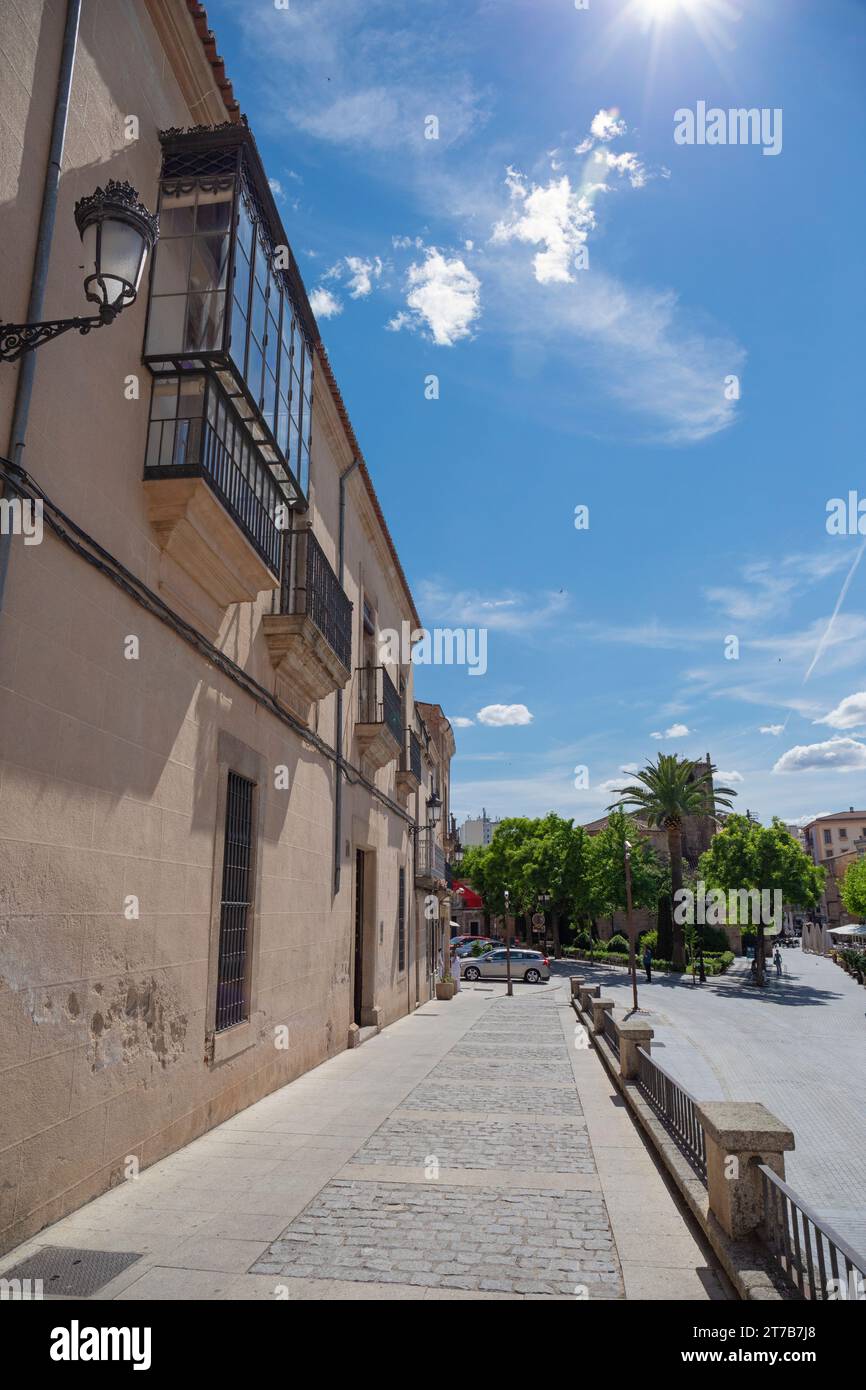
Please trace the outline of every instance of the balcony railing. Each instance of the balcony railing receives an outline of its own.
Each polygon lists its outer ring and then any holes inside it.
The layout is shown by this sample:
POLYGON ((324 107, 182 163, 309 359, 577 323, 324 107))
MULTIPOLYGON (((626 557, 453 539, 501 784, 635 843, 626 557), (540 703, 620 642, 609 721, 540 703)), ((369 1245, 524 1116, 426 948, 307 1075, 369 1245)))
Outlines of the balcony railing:
POLYGON ((436 841, 431 830, 419 832, 417 846, 416 877, 446 882, 446 864, 444 850, 436 841))
POLYGON ((338 658, 348 670, 351 666, 352 628, 352 605, 311 530, 302 530, 287 535, 280 598, 280 613, 285 614, 304 614, 310 618, 338 658))
POLYGON ((422 767, 421 746, 419 738, 409 729, 401 758, 401 771, 411 774, 420 785, 422 777, 422 767))
POLYGON ((226 403, 214 381, 207 382, 207 409, 204 415, 189 418, 151 419, 144 477, 146 481, 176 478, 201 477, 206 481, 251 544, 275 575, 279 575, 283 534, 276 524, 277 508, 287 500, 270 470, 260 456, 257 445, 241 420, 226 403))
POLYGON ((403 741, 403 727, 400 695, 383 666, 366 666, 359 668, 359 722, 363 724, 386 724, 399 746, 403 741))

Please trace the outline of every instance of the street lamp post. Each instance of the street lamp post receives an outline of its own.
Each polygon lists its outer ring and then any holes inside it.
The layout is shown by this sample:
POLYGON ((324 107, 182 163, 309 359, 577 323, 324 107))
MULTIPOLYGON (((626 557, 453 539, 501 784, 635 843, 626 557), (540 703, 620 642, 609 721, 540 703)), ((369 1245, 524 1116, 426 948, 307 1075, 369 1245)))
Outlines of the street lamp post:
POLYGON ((638 1001, 636 967, 636 946, 632 915, 632 884, 630 855, 631 851, 631 845, 627 838, 624 842, 624 857, 627 915, 627 927, 629 943, 629 964, 632 984, 633 998, 633 1011, 638 1012, 638 1001))
POLYGON ((12 362, 73 328, 85 336, 94 328, 112 323, 119 313, 136 299, 146 259, 158 239, 158 220, 139 199, 137 192, 128 182, 110 181, 76 203, 74 214, 85 256, 85 297, 99 307, 95 315, 20 324, 0 323, 0 361, 12 362))
POLYGON ((505 914, 506 959, 507 991, 507 996, 513 996, 513 991, 511 971, 510 931, 509 918, 509 905, 510 895, 508 890, 504 890, 505 914))

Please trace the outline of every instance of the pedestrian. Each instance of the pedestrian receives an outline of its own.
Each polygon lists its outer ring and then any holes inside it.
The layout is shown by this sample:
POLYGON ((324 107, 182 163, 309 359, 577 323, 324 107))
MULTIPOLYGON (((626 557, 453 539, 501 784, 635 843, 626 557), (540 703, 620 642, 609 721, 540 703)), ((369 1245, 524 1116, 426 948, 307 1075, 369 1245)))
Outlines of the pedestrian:
POLYGON ((647 983, 651 982, 651 970, 653 958, 653 953, 651 947, 647 944, 643 953, 643 964, 646 974, 647 983))
POLYGON ((776 945, 773 958, 776 969, 777 978, 782 976, 782 959, 779 947, 780 946, 776 945))
POLYGON ((461 963, 457 951, 456 944, 452 949, 451 968, 451 972, 454 983, 455 993, 460 992, 461 987, 460 982, 460 969, 461 963))

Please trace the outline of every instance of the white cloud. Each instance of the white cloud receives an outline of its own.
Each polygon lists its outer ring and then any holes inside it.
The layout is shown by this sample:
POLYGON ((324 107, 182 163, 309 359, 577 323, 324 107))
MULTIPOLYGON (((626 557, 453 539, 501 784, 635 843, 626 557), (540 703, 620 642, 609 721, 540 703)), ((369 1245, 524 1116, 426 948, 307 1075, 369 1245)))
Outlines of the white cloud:
POLYGON ((769 725, 761 726, 759 730, 760 734, 767 734, 777 736, 784 730, 784 724, 771 724, 769 725))
POLYGON ((744 776, 738 771, 723 771, 719 770, 714 775, 714 781, 721 786, 745 782, 744 776))
POLYGON ((453 728, 457 728, 460 729, 474 726, 474 722, 471 718, 459 716, 450 717, 450 722, 453 728))
POLYGON ((328 318, 333 317, 341 313, 343 309, 343 305, 332 292, 323 286, 319 286, 311 293, 309 301, 314 314, 318 318, 328 318))
POLYGON ((845 772, 866 770, 866 744, 849 737, 835 737, 826 741, 809 745, 798 745, 786 751, 777 761, 772 770, 775 774, 802 771, 828 771, 845 772))
POLYGON ((460 258, 449 258, 436 248, 427 248, 424 262, 411 264, 407 274, 407 292, 406 302, 409 312, 401 311, 386 325, 394 332, 404 328, 421 331, 439 346, 452 346, 458 341, 471 335, 472 326, 480 313, 480 281, 460 258))
POLYGON ((285 191, 279 180, 275 178, 268 178, 268 184, 275 197, 279 198, 284 196, 285 191))
POLYGON ((608 110, 602 109, 593 117, 590 126, 591 134, 597 139, 606 142, 626 133, 627 127, 625 120, 619 118, 618 108, 612 108, 608 110))
POLYGON ((506 181, 511 193, 512 205, 511 216, 494 224, 491 241, 500 244, 515 240, 543 247, 533 258, 535 278, 541 284, 572 282, 575 258, 587 240, 588 232, 596 223, 587 195, 572 188, 568 174, 550 181, 546 187, 533 184, 529 189, 523 175, 509 168, 506 181))
POLYGON ((644 165, 634 152, 624 152, 618 155, 606 150, 597 152, 595 157, 597 161, 603 162, 606 167, 615 171, 621 176, 627 174, 632 187, 637 189, 645 186, 648 176, 644 165))
POLYGON ((347 286, 351 298, 356 299, 368 296, 371 292, 373 285, 373 280, 380 280, 384 266, 378 255, 371 260, 348 255, 345 259, 345 264, 348 275, 347 286))
POLYGON ((494 704, 486 706, 477 712, 477 718, 479 722, 485 725, 497 727, 516 725, 527 725, 532 722, 533 716, 524 704, 494 704))
POLYGON ((846 697, 832 710, 826 715, 813 721, 815 723, 825 723, 836 729, 849 729, 866 724, 866 691, 860 691, 846 697))
POLYGON ((690 731, 687 725, 680 723, 674 723, 669 728, 662 732, 653 732, 650 736, 655 739, 666 739, 684 737, 689 735, 690 731))
POLYGON ((597 790, 606 793, 612 793, 620 790, 622 783, 622 778, 611 778, 602 782, 597 785, 597 790))
POLYGON ((560 619, 568 604, 568 595, 563 593, 508 593, 497 596, 487 595, 471 590, 450 590, 435 580, 422 580, 417 587, 419 602, 423 611, 447 626, 475 626, 495 631, 524 633, 530 636, 560 619))
POLYGON ((625 774, 636 774, 639 770, 639 765, 636 763, 628 763, 621 765, 620 771, 625 774))

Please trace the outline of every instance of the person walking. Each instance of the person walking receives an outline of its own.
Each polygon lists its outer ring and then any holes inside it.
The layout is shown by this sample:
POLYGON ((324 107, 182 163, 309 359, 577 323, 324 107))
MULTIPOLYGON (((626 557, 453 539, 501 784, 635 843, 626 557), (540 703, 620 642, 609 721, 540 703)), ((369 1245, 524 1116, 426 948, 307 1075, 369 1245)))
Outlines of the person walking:
POLYGON ((651 982, 651 970, 653 959, 653 953, 651 947, 647 944, 644 950, 642 959, 644 968, 646 973, 646 979, 648 983, 651 982))
POLYGON ((774 952, 773 960, 775 965, 777 978, 781 977, 782 973, 782 959, 780 950, 778 945, 776 945, 774 952))
POLYGON ((460 992, 461 987, 460 982, 461 960, 457 953, 457 946, 452 947, 451 966, 451 972, 454 983, 455 993, 460 992))

